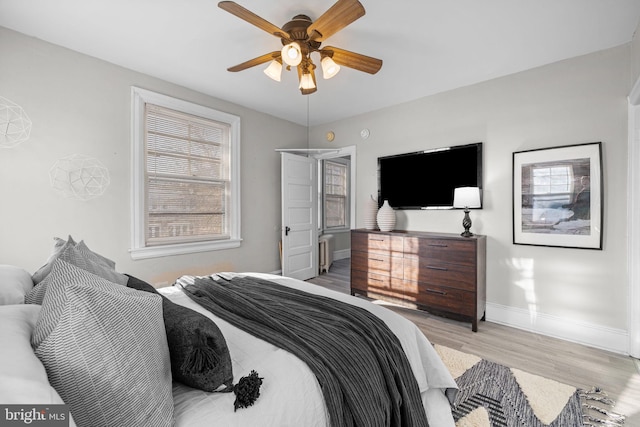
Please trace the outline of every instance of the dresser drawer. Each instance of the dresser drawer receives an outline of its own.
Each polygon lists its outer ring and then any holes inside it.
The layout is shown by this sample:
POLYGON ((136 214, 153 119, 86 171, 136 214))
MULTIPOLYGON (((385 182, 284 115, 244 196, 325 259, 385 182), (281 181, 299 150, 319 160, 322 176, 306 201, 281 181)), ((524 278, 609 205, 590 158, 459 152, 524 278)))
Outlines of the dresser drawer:
POLYGON ((370 253, 357 251, 353 251, 351 260, 352 264, 352 269, 372 272, 381 275, 403 279, 403 266, 404 262, 402 257, 395 257, 378 253, 370 253))
POLYGON ((351 284, 352 290, 360 290, 379 295, 400 299, 404 299, 404 283, 402 279, 378 274, 370 272, 352 269, 351 274, 351 284))
POLYGON ((476 304, 475 294, 474 293, 457 289, 409 281, 405 281, 404 290, 406 299, 410 298, 418 304, 438 309, 465 316, 475 316, 476 304))
POLYGON ((404 279, 419 282, 424 282, 428 284, 439 285, 465 290, 472 291, 476 291, 476 270, 474 265, 458 264, 452 264, 443 262, 430 258, 419 258, 411 256, 404 258, 404 279))
POLYGON ((444 262, 454 264, 475 265, 477 261, 476 241, 471 239, 467 240, 439 239, 433 238, 411 237, 405 237, 403 249, 405 256, 411 256, 429 259, 433 262, 444 262))
POLYGON ((374 233, 366 233, 354 232, 352 235, 352 250, 357 251, 381 254, 389 256, 397 255, 398 256, 402 256, 403 250, 403 236, 398 236, 374 233))

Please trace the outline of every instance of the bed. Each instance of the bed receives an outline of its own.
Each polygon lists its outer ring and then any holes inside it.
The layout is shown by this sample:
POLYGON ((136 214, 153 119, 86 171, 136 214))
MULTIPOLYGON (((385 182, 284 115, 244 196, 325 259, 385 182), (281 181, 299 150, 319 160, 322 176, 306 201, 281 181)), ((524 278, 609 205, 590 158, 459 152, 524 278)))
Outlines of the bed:
MULTIPOLYGON (((71 410, 71 425, 170 425, 195 427, 209 425, 242 426, 332 426, 323 389, 314 371, 299 357, 230 323, 196 302, 186 289, 199 278, 184 276, 175 285, 143 293, 131 283, 135 278, 119 273, 112 262, 69 237, 67 241, 57 238, 52 255, 42 268, 33 274, 14 266, 0 266, 0 394, 0 404, 47 405, 67 403, 71 410), (197 314, 201 325, 203 318, 215 325, 224 338, 235 384, 253 371, 262 379, 258 398, 247 407, 235 407, 236 393, 222 392, 223 384, 214 392, 187 385, 179 375, 173 359, 171 330, 175 339, 186 339, 200 326, 191 326, 182 330, 162 315, 169 313, 168 304, 179 310, 197 314), (83 368, 76 371, 79 358, 83 368), (92 371, 81 375, 82 369, 92 371)), ((398 339, 419 390, 419 400, 430 426, 441 427, 454 426, 450 405, 458 387, 430 343, 413 323, 380 305, 298 280, 270 274, 250 273, 226 273, 201 278, 221 277, 226 280, 254 279, 333 301, 362 309, 380 319, 398 339)))

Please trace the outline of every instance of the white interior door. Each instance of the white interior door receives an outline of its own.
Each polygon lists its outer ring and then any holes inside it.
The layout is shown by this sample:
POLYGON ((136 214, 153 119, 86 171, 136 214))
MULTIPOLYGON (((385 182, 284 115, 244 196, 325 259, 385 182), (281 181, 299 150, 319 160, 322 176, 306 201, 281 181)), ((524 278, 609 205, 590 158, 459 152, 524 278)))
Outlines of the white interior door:
POLYGON ((317 179, 316 174, 317 162, 314 158, 281 152, 282 196, 282 275, 298 279, 304 280, 317 276, 318 270, 318 264, 317 197, 317 179))

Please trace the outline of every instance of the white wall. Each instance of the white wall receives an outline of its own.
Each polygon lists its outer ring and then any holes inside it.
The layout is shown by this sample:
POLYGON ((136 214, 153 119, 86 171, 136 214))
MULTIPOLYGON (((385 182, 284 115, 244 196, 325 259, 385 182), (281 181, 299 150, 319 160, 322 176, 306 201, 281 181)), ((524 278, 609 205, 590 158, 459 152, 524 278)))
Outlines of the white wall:
MULTIPOLYGON (((0 27, 0 95, 23 106, 34 123, 30 140, 12 149, 0 149, 0 263, 20 265, 29 270, 37 269, 49 254, 53 237, 71 234, 116 261, 118 269, 155 283, 171 281, 183 273, 204 274, 220 270, 271 271, 279 269, 278 248, 280 217, 279 157, 273 149, 306 147, 307 134, 305 128, 4 29, 0 27), (239 115, 242 120, 242 248, 133 262, 128 254, 130 223, 130 85, 139 86, 239 115), (111 172, 111 184, 105 196, 85 202, 62 198, 50 188, 48 170, 57 159, 78 153, 98 158, 111 172)), ((360 208, 369 194, 377 194, 377 156, 479 141, 484 141, 484 210, 472 212, 474 232, 488 235, 488 319, 619 351, 626 349, 627 314, 626 237, 627 120, 626 97, 639 70, 629 44, 422 99, 311 129, 311 147, 357 146, 357 203, 360 208), (604 251, 512 245, 511 159, 514 151, 595 141, 603 141, 605 196, 604 251), (371 136, 365 141, 359 137, 361 128, 370 128, 371 136), (328 130, 335 131, 335 141, 329 144, 324 137, 328 130)), ((398 228, 460 233, 462 217, 459 211, 403 211, 398 213, 398 228)), ((363 226, 362 214, 357 210, 357 225, 363 226)))
POLYGON ((0 264, 16 264, 32 272, 45 261, 51 250, 54 236, 84 239, 89 247, 115 260, 119 271, 135 275, 153 283, 170 282, 182 274, 203 274, 219 271, 253 271, 268 272, 280 269, 278 242, 280 238, 280 173, 278 148, 304 147, 307 143, 306 128, 125 69, 0 27, 0 95, 22 106, 34 123, 29 140, 12 149, 0 149, 0 264), (241 117, 242 246, 238 249, 136 261, 132 261, 128 253, 130 242, 130 89, 133 85, 211 107, 241 117), (104 196, 85 202, 61 197, 50 186, 48 172, 57 159, 78 153, 97 158, 110 170, 111 183, 104 196))
MULTIPOLYGON (((377 157, 385 155, 484 141, 484 209, 472 212, 473 232, 488 235, 487 261, 488 319, 622 352, 626 350, 627 317, 626 232, 627 124, 626 98, 631 87, 631 47, 623 46, 572 59, 429 97, 312 129, 310 143, 315 147, 357 145, 357 226, 364 226, 361 208, 368 195, 377 195, 377 157), (603 251, 514 245, 512 241, 512 153, 516 151, 597 141, 603 141, 604 179, 604 247, 603 251), (363 141, 359 135, 362 128, 370 129, 370 137, 363 141), (329 130, 335 132, 335 140, 330 144, 324 137, 329 130)), ((434 231, 458 233, 462 231, 460 211, 397 211, 398 229, 434 231)), ((438 183, 408 183, 418 191, 424 186, 438 183)))

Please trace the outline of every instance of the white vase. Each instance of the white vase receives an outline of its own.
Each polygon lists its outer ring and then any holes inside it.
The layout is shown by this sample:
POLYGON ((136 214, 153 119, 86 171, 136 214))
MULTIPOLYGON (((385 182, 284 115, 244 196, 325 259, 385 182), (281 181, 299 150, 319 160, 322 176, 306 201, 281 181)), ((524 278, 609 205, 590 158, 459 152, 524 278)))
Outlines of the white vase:
POLYGON ((391 206, 389 205, 388 200, 385 200, 382 206, 377 213, 377 220, 378 228, 382 231, 391 231, 394 229, 396 222, 396 217, 395 212, 391 206))
POLYGON ((365 229, 372 230, 376 228, 376 217, 378 209, 378 204, 371 194, 365 203, 364 208, 364 223, 365 229))

